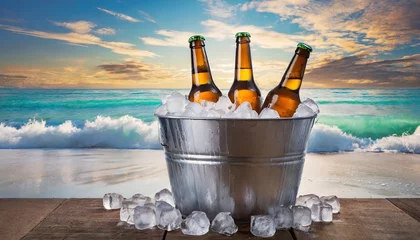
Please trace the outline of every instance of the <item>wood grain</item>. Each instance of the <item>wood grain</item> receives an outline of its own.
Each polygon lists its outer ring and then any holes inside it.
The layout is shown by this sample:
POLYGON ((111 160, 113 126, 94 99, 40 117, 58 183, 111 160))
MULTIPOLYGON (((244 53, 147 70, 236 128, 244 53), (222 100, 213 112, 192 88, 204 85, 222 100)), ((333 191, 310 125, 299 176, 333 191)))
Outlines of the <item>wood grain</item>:
POLYGON ((63 199, 0 199, 0 239, 20 239, 28 233, 48 215, 64 201, 63 199))
POLYGON ((409 215, 415 219, 420 222, 420 198, 393 198, 389 199, 386 199, 402 210, 409 215))
MULTIPOLYGON (((239 228, 237 233, 229 237, 212 232, 211 231, 205 235, 201 236, 188 236, 183 234, 180 230, 169 232, 168 231, 165 239, 171 240, 192 239, 220 240, 224 240, 231 239, 237 240, 246 239, 262 239, 256 237, 252 235, 249 229, 249 224, 245 223, 241 223, 237 224, 239 228)), ((285 230, 278 230, 274 236, 271 239, 293 240, 292 236, 290 232, 285 230)))
POLYGON ((155 230, 141 231, 135 229, 133 225, 129 225, 125 223, 120 223, 119 218, 119 210, 105 210, 102 205, 102 199, 69 199, 64 202, 41 223, 26 235, 24 239, 157 239, 162 240, 165 231, 154 229, 155 230))
POLYGON ((294 230, 295 236, 299 239, 319 239, 332 240, 338 239, 342 240, 365 239, 379 239, 383 240, 388 239, 397 240, 420 239, 420 223, 405 213, 385 199, 341 199, 341 213, 334 215, 334 219, 332 223, 312 223, 310 233, 305 233, 294 230))

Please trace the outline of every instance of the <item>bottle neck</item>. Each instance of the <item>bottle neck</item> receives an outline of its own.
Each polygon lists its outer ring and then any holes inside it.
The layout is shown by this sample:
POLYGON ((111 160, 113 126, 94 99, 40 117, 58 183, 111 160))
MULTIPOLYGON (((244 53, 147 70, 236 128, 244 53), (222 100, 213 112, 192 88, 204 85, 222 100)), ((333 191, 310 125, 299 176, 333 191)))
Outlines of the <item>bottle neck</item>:
POLYGON ((290 89, 290 90, 298 92, 301 86, 305 71, 308 58, 309 58, 309 52, 305 50, 301 49, 297 49, 286 71, 283 76, 283 77, 280 83, 280 87, 284 87, 290 89))
POLYGON ((240 81, 253 81, 253 74, 251 56, 250 45, 250 41, 248 37, 238 37, 236 41, 237 42, 236 49, 235 75, 235 80, 240 81))
POLYGON ((192 74, 192 84, 198 86, 212 83, 213 82, 211 73, 204 45, 204 42, 202 45, 198 44, 194 46, 191 47, 191 52, 192 74))

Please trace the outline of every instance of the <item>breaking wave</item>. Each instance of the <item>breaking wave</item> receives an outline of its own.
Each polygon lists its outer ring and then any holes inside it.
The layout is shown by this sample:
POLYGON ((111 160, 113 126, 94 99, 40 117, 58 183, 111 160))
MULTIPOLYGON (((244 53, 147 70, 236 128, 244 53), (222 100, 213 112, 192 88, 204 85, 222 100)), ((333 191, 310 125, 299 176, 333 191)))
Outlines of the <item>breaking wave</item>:
MULTIPOLYGON (((97 116, 95 120, 91 121, 86 121, 82 127, 77 127, 69 120, 57 126, 48 126, 46 121, 40 120, 30 120, 22 126, 17 128, 0 123, 0 148, 4 149, 39 148, 97 148, 140 149, 160 149, 158 122, 146 123, 139 119, 127 115, 119 118, 97 116)), ((339 127, 320 124, 315 124, 309 139, 308 148, 308 152, 332 152, 355 151, 392 152, 415 153, 420 154, 420 127, 419 125, 413 134, 404 134, 400 136, 395 135, 373 140, 369 138, 359 138, 343 132, 339 127)))

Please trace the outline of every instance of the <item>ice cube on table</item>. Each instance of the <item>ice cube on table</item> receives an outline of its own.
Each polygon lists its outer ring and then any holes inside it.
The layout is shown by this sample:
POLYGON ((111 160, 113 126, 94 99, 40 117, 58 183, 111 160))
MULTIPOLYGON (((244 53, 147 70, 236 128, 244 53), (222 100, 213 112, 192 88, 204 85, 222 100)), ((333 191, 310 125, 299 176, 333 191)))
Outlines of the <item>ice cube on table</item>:
POLYGON ((307 195, 302 195, 297 198, 296 201, 295 205, 305 206, 309 208, 311 208, 313 204, 317 203, 321 203, 321 202, 318 196, 314 194, 305 194, 307 195))
POLYGON ((158 107, 158 108, 154 110, 154 113, 159 116, 166 116, 164 115, 168 114, 167 108, 166 104, 164 104, 158 107))
POLYGON ((154 196, 156 202, 159 201, 164 201, 168 203, 173 206, 175 206, 174 199, 172 194, 171 191, 165 188, 155 194, 155 198, 154 196))
POLYGON ((315 114, 311 108, 306 105, 301 103, 296 110, 293 116, 294 117, 310 117, 315 115, 315 114))
POLYGON ((264 108, 259 115, 259 118, 280 118, 280 116, 276 110, 268 108, 264 108))
POLYGON ((114 209, 120 209, 122 206, 123 196, 119 194, 115 193, 106 193, 103 198, 103 204, 104 208, 109 210, 114 209))
POLYGON ((293 227, 302 226, 308 226, 312 223, 311 214, 311 210, 308 208, 304 206, 294 206, 292 207, 293 215, 293 227))
POLYGON ((296 230, 304 232, 309 232, 310 230, 310 226, 298 226, 294 227, 294 230, 296 230))
POLYGON ((291 209, 287 207, 282 206, 277 208, 275 213, 274 215, 274 219, 276 227, 276 229, 287 229, 292 227, 293 223, 293 213, 291 209))
POLYGON ((150 229, 156 226, 156 216, 155 212, 151 207, 143 206, 137 206, 134 210, 133 219, 135 227, 140 230, 150 229))
POLYGON ((321 220, 324 222, 331 222, 333 219, 333 207, 330 205, 326 203, 322 203, 320 210, 321 220))
POLYGON ((234 234, 238 231, 238 227, 235 223, 233 218, 232 217, 230 212, 221 212, 216 215, 216 216, 211 223, 211 230, 214 232, 228 236, 230 236, 234 234))
POLYGON ((314 203, 311 208, 311 218, 313 222, 319 222, 323 221, 321 219, 321 208, 322 204, 321 202, 319 203, 314 203))
POLYGON ((332 206, 333 212, 334 213, 339 213, 340 211, 340 204, 339 200, 337 196, 331 195, 333 196, 323 196, 320 198, 321 202, 326 203, 332 206))
POLYGON ((158 223, 159 221, 160 216, 163 211, 168 211, 173 209, 174 207, 168 203, 164 201, 157 201, 155 206, 156 210, 155 209, 156 215, 156 219, 158 223))
POLYGON ((274 236, 276 229, 274 219, 272 216, 268 215, 258 215, 254 216, 251 216, 250 230, 253 235, 259 237, 263 237, 265 238, 274 236))
POLYGON ((174 92, 167 98, 166 103, 167 110, 170 114, 181 113, 183 112, 186 104, 186 100, 185 96, 177 92, 174 92))
POLYGON ((135 202, 139 205, 143 205, 147 203, 151 203, 152 201, 150 197, 143 195, 139 193, 138 194, 134 194, 131 199, 131 200, 135 202))
POLYGON ((311 99, 308 98, 301 103, 307 106, 312 109, 312 110, 314 114, 318 114, 320 112, 319 107, 315 101, 311 99))
POLYGON ((133 218, 134 212, 134 208, 126 207, 122 207, 120 210, 120 220, 128 223, 129 224, 134 224, 134 220, 133 218))
POLYGON ((147 207, 148 207, 152 209, 156 212, 156 207, 154 203, 150 202, 147 203, 142 206, 147 207))
POLYGON ((206 234, 209 230, 210 222, 205 213, 200 211, 193 211, 186 219, 182 221, 181 225, 181 229, 184 234, 187 235, 200 236, 206 234))
POLYGON ((185 110, 182 115, 182 116, 191 117, 200 117, 202 112, 206 110, 198 103, 196 102, 188 102, 188 103, 185 108, 185 110))
POLYGON ((180 228, 182 220, 182 216, 179 210, 175 208, 170 209, 172 210, 166 210, 161 212, 157 224, 159 229, 170 231, 175 230, 180 228))
POLYGON ((222 110, 226 113, 232 111, 234 106, 234 105, 227 96, 221 96, 217 102, 214 106, 214 110, 222 110))

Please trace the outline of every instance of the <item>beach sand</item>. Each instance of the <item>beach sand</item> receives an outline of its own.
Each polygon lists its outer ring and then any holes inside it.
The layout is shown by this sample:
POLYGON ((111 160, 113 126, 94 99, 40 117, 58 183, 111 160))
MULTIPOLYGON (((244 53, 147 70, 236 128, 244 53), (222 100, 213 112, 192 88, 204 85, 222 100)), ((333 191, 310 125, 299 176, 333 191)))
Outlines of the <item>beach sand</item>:
MULTIPOLYGON (((98 149, 22 150, 0 150, 0 198, 80 198, 84 197, 93 198, 102 197, 105 192, 117 192, 129 197, 135 193, 142 193, 151 196, 158 190, 170 186, 164 158, 164 152, 160 150, 132 150, 98 149)), ((336 195, 340 197, 354 198, 385 197, 420 197, 420 155, 395 153, 356 153, 314 154, 307 154, 299 194, 312 193, 320 195, 336 195)))

